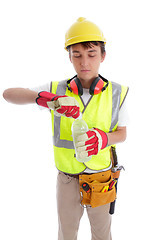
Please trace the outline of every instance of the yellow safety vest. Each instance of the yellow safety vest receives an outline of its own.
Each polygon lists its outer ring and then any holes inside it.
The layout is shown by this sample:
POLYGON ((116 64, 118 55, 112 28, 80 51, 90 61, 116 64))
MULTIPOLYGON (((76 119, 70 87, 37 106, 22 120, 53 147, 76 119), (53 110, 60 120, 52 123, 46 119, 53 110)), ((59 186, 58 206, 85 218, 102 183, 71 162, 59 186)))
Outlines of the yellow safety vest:
MULTIPOLYGON (((67 80, 59 82, 52 82, 52 93, 59 95, 66 95, 74 98, 78 101, 83 118, 86 122, 89 128, 90 129, 94 127, 102 130, 105 132, 111 132, 116 130, 118 123, 118 118, 119 110, 126 96, 128 91, 128 87, 125 87, 113 82, 109 82, 109 84, 106 90, 96 95, 91 96, 89 101, 86 106, 84 105, 81 97, 69 91, 67 87, 67 80)), ((111 145, 99 151, 97 155, 92 156, 91 160, 85 163, 78 162, 75 157, 75 153, 72 136, 71 127, 74 119, 62 116, 60 117, 56 117, 53 110, 51 110, 52 122, 53 143, 54 147, 54 151, 55 163, 58 170, 66 173, 73 174, 78 174, 84 171, 87 167, 93 170, 101 170, 106 168, 110 166, 111 162, 110 153, 111 145)))

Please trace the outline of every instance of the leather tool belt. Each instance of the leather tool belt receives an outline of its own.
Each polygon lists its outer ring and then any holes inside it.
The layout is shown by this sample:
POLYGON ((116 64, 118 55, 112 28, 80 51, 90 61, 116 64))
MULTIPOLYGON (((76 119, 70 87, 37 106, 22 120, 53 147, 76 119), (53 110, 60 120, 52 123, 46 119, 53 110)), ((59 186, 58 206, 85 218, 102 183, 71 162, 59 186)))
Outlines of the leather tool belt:
POLYGON ((113 166, 110 170, 103 172, 92 174, 80 174, 79 176, 80 194, 81 200, 81 204, 82 206, 86 205, 87 206, 96 207, 107 204, 108 203, 114 203, 114 202, 116 198, 116 189, 115 185, 120 175, 120 172, 123 168, 124 170, 123 166, 118 165, 117 157, 116 155, 115 148, 111 147, 111 156, 112 166, 113 166))
POLYGON ((112 183, 114 181, 111 170, 109 170, 107 171, 93 174, 87 175, 89 174, 83 174, 79 175, 80 192, 81 200, 81 205, 88 205, 94 208, 105 204, 113 202, 116 198, 116 190, 114 185, 110 190, 109 187, 112 183))

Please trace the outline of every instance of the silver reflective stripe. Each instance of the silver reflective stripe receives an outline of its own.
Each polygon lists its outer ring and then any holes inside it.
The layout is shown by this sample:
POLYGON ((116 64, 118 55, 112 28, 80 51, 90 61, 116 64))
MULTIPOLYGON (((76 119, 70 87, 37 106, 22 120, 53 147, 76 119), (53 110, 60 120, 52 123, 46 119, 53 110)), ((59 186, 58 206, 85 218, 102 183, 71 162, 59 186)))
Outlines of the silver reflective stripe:
POLYGON ((112 116, 110 130, 111 132, 113 128, 114 128, 118 121, 119 112, 120 104, 121 89, 121 85, 112 82, 112 116))
POLYGON ((66 91, 67 84, 67 80, 65 80, 60 82, 59 82, 57 87, 56 94, 61 96, 65 95, 66 91))
MULTIPOLYGON (((61 140, 60 137, 60 125, 61 117, 56 117, 54 114, 54 133, 53 142, 54 146, 62 148, 73 149, 74 149, 74 146, 72 141, 65 140, 61 140)), ((56 94, 59 95, 65 95, 66 91, 66 80, 64 81, 59 82, 57 87, 56 94)))

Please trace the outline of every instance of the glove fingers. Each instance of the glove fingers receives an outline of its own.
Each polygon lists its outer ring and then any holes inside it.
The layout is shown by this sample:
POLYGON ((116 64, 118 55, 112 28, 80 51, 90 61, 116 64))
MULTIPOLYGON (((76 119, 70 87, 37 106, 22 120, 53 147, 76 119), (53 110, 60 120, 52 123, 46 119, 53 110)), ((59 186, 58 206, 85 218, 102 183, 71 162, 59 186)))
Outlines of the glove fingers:
POLYGON ((90 146, 90 150, 87 149, 86 146, 81 147, 77 148, 77 152, 80 158, 88 157, 92 155, 97 155, 98 151, 98 148, 96 147, 97 148, 92 148, 92 146, 90 146))
POLYGON ((75 148, 77 149, 77 153, 85 152, 86 150, 86 146, 81 146, 83 147, 79 147, 75 148))
POLYGON ((82 151, 84 152, 77 153, 79 158, 82 158, 80 159, 85 158, 89 156, 87 151, 82 151))
POLYGON ((63 114, 67 112, 67 111, 66 107, 60 107, 55 110, 56 111, 61 114, 63 114))
POLYGON ((77 144, 80 144, 82 145, 80 146, 85 145, 85 143, 88 139, 88 137, 86 133, 82 134, 77 137, 77 144), (81 144, 81 143, 82 143, 83 144, 81 144))
POLYGON ((91 149, 95 147, 98 147, 98 139, 95 135, 95 133, 93 133, 90 131, 88 131, 88 132, 79 136, 78 135, 76 147, 80 147, 85 146, 88 148, 86 149, 91 149), (89 138, 88 136, 89 134, 89 138))
POLYGON ((102 146, 102 139, 100 133, 96 130, 98 129, 92 129, 94 130, 90 130, 84 134, 80 135, 77 139, 77 143, 76 145, 80 153, 81 159, 84 155, 85 156, 97 155, 102 146))
POLYGON ((87 133, 81 135, 77 138, 77 142, 78 141, 76 145, 77 149, 77 153, 79 154, 80 158, 88 157, 92 155, 97 155, 98 151, 98 139, 95 133, 94 132, 89 130, 87 133))
POLYGON ((78 118, 80 114, 79 110, 77 111, 76 112, 72 117, 75 119, 78 118))
POLYGON ((86 141, 85 142, 89 140, 90 138, 95 136, 95 133, 89 130, 89 131, 85 133, 78 136, 77 139, 78 142, 82 141, 86 141))
POLYGON ((90 145, 86 145, 86 150, 91 150, 95 148, 98 148, 98 142, 96 142, 90 145))
POLYGON ((85 145, 88 145, 93 144, 97 142, 98 144, 98 138, 96 136, 92 136, 92 137, 88 139, 85 143, 85 145))
POLYGON ((71 107, 63 107, 66 108, 66 112, 65 113, 64 112, 65 116, 70 117, 74 114, 72 113, 76 111, 75 110, 74 107, 70 106, 71 107))
POLYGON ((79 107, 73 106, 75 107, 69 107, 66 112, 65 114, 67 117, 71 117, 76 118, 79 116, 79 107))
POLYGON ((77 147, 77 153, 79 153, 79 157, 81 158, 88 157, 92 155, 97 155, 100 150, 106 147, 108 141, 107 134, 101 130, 97 129, 93 129, 88 131, 84 134, 78 136, 77 139, 76 149, 77 147))
POLYGON ((95 155, 99 154, 98 153, 98 148, 96 148, 90 151, 88 151, 88 156, 95 155))
POLYGON ((79 146, 78 145, 76 146, 77 150, 77 152, 88 151, 93 149, 97 147, 98 145, 98 143, 94 143, 96 144, 87 145, 83 145, 79 146))
POLYGON ((73 106, 62 106, 58 108, 54 111, 56 111, 60 114, 67 116, 65 117, 70 117, 77 118, 79 115, 79 107, 73 106))

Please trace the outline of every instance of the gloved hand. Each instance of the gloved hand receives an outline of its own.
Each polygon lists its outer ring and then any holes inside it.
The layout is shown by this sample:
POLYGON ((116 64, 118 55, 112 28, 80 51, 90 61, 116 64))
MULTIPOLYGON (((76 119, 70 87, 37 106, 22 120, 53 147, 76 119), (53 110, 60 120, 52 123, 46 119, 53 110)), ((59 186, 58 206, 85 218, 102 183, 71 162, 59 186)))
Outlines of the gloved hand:
POLYGON ((97 155, 99 151, 107 146, 108 142, 108 138, 106 133, 99 129, 95 128, 88 131, 84 134, 78 136, 77 139, 76 147, 77 153, 78 154, 80 158, 84 158, 93 155, 97 155))
POLYGON ((38 97, 39 96, 36 100, 37 104, 44 107, 49 108, 53 110, 56 116, 63 116, 75 118, 75 119, 78 118, 79 114, 79 104, 76 100, 75 98, 66 96, 67 95, 59 96, 57 95, 52 93, 43 91, 43 92, 38 93, 38 97))

